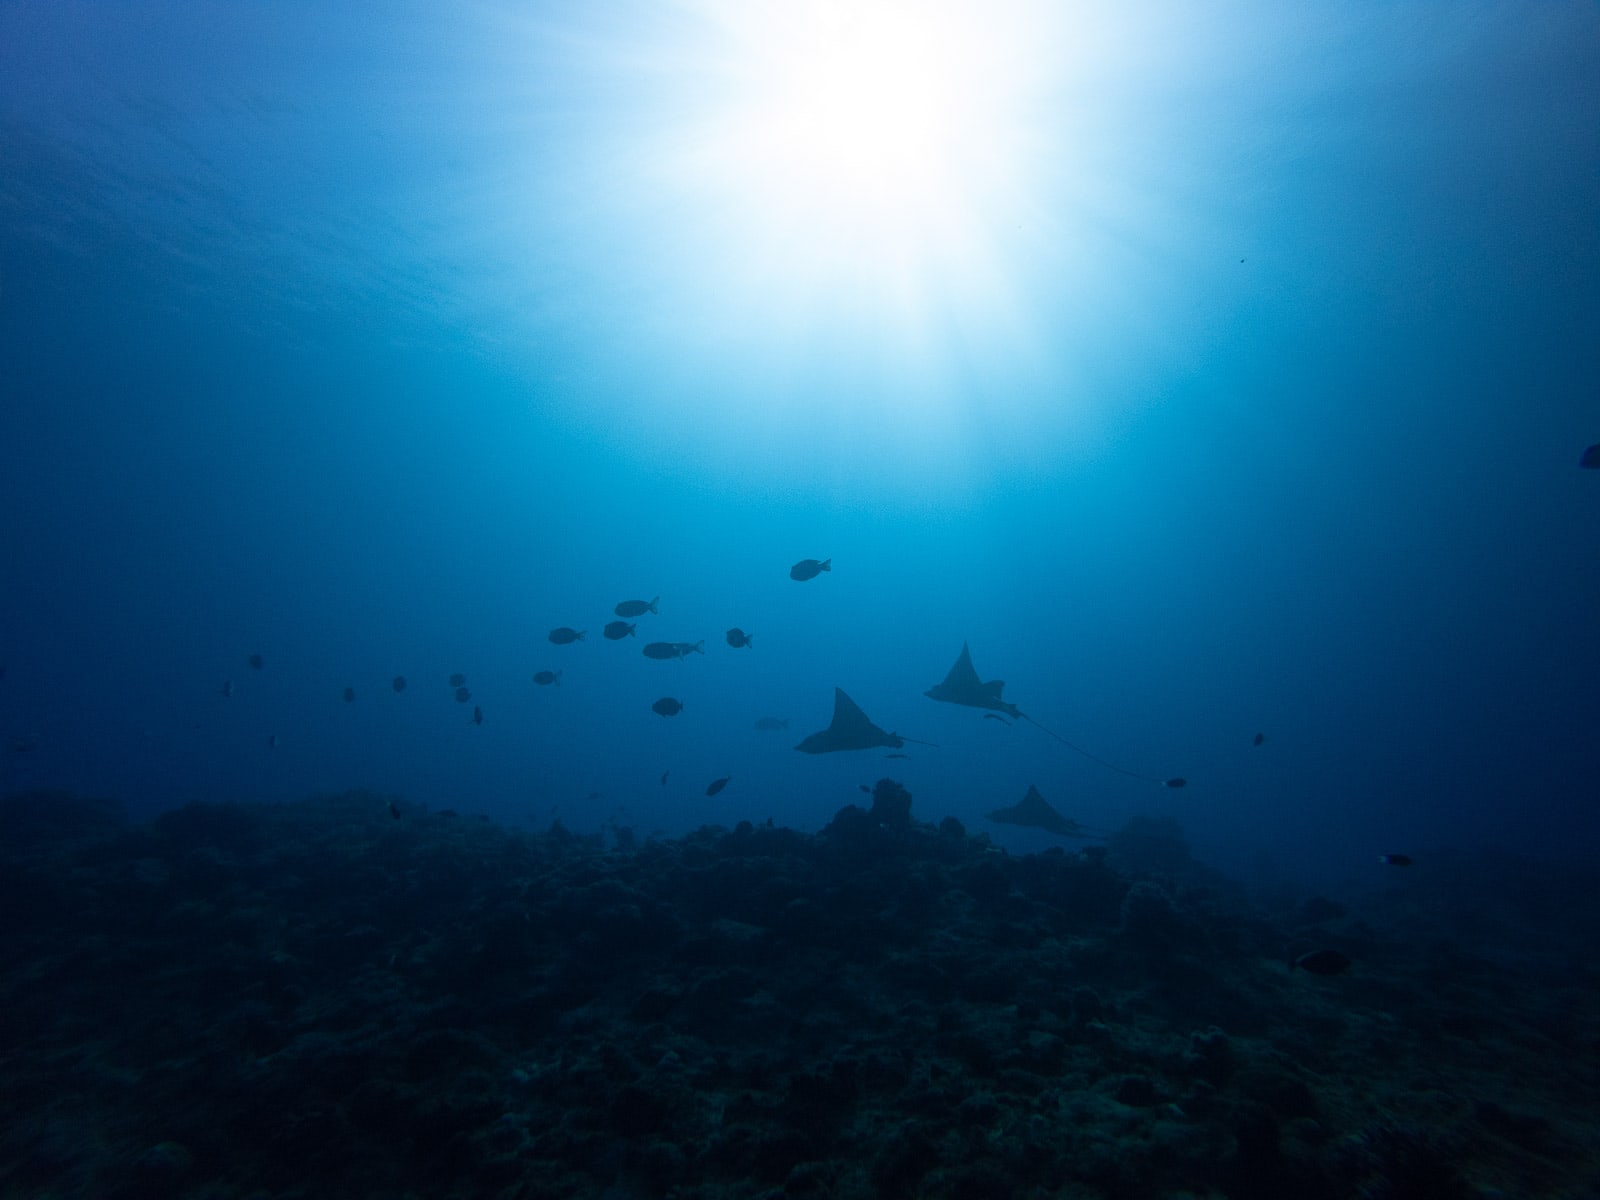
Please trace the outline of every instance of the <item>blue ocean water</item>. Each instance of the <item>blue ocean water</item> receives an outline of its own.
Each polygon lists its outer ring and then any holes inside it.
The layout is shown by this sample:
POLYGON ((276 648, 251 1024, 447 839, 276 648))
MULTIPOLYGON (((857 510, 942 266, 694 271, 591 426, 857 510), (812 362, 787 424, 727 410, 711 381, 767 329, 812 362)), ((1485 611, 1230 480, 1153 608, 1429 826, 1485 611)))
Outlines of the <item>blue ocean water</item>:
POLYGON ((1600 476, 1576 465, 1600 423, 1600 18, 1592 5, 1188 6, 949 6, 949 30, 1004 34, 970 72, 918 83, 941 104, 932 133, 884 125, 865 182, 804 148, 763 97, 764 37, 800 36, 764 5, 129 6, 6 2, 0 17, 0 787, 113 795, 145 815, 195 800, 285 800, 361 787, 522 826, 677 832, 749 818, 814 830, 882 775, 904 780, 923 820, 953 815, 1017 852, 1050 845, 1047 835, 983 822, 1035 784, 1063 813, 1102 828, 1142 815, 1175 818, 1206 862, 1312 883, 1371 877, 1375 853, 1594 859, 1600 731, 1600 476), (1028 716, 1137 779, 1075 753, 1036 728, 926 699, 964 645, 1028 716), (838 686, 884 728, 937 746, 807 757, 791 746, 828 723, 838 686), (617 601, 660 596, 633 639, 600 637, 617 601), (654 663, 639 648, 652 639, 705 641, 705 655, 654 663), (799 584, 788 567, 813 556, 833 569, 799 584), (930 160, 896 155, 949 132, 930 160), (559 625, 588 631, 572 646, 546 640, 559 625))

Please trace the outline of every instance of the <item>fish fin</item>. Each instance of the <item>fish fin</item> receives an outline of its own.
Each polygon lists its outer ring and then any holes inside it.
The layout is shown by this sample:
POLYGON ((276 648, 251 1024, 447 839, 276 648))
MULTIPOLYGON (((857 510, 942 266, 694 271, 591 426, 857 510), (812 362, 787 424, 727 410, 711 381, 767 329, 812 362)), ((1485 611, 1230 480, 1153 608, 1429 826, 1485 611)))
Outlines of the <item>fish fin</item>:
POLYGON ((820 571, 831 571, 831 557, 830 559, 824 560, 820 563, 820 571))

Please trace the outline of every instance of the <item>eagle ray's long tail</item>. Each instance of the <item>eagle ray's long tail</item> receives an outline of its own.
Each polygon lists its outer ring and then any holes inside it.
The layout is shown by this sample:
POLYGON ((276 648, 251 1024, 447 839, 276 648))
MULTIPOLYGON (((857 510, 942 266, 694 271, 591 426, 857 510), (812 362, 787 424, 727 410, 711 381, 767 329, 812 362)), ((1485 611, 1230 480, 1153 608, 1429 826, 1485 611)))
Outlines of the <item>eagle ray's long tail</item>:
POLYGON ((1068 748, 1108 769, 1128 777, 1169 787, 1184 787, 1184 781, 1180 779, 1166 779, 1144 775, 1111 762, 1073 743, 1019 710, 1017 715, 1035 726, 1068 748))

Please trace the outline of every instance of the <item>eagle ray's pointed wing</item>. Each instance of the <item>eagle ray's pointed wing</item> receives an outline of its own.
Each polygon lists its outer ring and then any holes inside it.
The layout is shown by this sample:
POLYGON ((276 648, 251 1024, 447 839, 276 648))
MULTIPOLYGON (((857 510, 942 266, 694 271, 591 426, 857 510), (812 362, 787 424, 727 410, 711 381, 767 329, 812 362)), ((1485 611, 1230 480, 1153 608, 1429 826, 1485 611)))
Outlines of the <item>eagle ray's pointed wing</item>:
POLYGON ((928 697, 935 700, 1002 712, 1016 718, 1022 715, 1016 705, 1002 699, 1003 681, 995 680, 986 683, 980 680, 972 661, 968 644, 964 642, 960 655, 942 682, 924 693, 928 697))
POLYGON ((1027 795, 1015 805, 995 810, 986 814, 987 819, 995 822, 1042 829, 1059 836, 1077 838, 1097 836, 1095 832, 1064 816, 1042 796, 1034 785, 1030 785, 1027 795))
POLYGON ((811 754, 866 749, 883 746, 898 747, 903 745, 903 739, 876 726, 847 694, 835 687, 835 707, 832 721, 826 729, 810 735, 794 748, 811 754))

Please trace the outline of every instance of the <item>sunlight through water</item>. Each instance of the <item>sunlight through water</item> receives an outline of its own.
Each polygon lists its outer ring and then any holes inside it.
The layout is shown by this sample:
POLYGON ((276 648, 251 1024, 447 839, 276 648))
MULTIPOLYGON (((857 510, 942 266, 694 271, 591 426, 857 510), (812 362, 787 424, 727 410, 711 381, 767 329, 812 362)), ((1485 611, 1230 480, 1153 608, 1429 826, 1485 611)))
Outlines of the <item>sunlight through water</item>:
POLYGON ((743 218, 739 235, 763 271, 792 287, 852 283, 895 317, 909 318, 923 289, 956 289, 998 254, 991 223, 1014 208, 1023 189, 1017 88, 1027 75, 1022 28, 1007 29, 953 3, 913 5, 888 1, 874 4, 754 5, 725 10, 733 36, 729 48, 739 65, 720 111, 689 135, 698 151, 687 158, 708 193, 718 193, 743 218))
POLYGON ((698 0, 621 19, 614 14, 563 27, 542 24, 528 35, 586 99, 567 122, 536 130, 548 167, 533 181, 535 222, 542 275, 581 281, 558 312, 586 323, 569 344, 615 344, 618 353, 579 366, 586 391, 573 410, 598 436, 658 458, 789 474, 855 470, 888 459, 924 475, 1042 454, 1065 438, 1079 445, 1118 405, 1105 371, 1126 371, 1128 343, 1158 321, 1161 295, 1177 291, 1179 272, 1162 254, 1185 230, 1128 163, 1164 162, 1115 128, 1148 67, 1131 70, 1128 55, 1143 31, 1088 7, 1065 12, 1032 0, 863 0, 859 3, 698 0), (1158 230, 1137 240, 1126 234, 1135 221, 1158 230), (552 149, 551 130, 571 140, 552 149))

